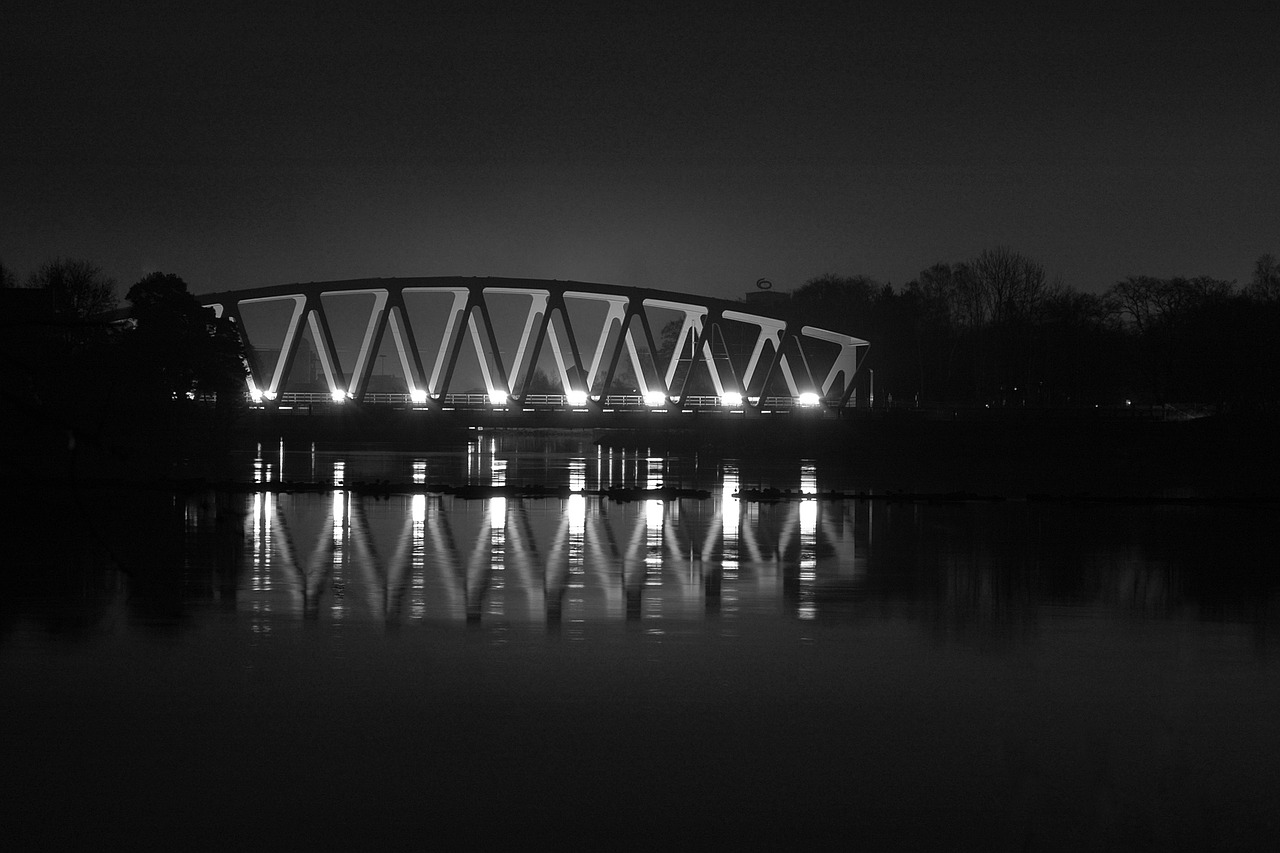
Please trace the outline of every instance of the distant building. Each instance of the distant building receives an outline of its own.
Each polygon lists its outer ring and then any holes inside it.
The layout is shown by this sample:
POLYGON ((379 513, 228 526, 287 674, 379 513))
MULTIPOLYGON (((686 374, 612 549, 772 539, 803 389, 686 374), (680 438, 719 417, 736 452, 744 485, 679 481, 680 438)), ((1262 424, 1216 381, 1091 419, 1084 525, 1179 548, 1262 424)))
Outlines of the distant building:
POLYGON ((790 301, 790 292, 759 288, 745 293, 745 302, 752 310, 767 311, 786 304, 790 301))

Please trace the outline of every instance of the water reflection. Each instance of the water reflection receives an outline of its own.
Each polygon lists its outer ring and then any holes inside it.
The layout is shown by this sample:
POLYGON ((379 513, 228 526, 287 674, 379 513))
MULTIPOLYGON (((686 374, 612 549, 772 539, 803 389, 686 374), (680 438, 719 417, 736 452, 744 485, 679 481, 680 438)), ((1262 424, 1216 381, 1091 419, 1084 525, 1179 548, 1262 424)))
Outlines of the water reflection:
POLYGON ((624 815, 597 843, 617 845, 658 812, 681 815, 704 830, 707 807, 739 815, 738 835, 759 842, 753 815, 784 842, 795 825, 878 826, 868 846, 930 849, 958 823, 989 848, 1213 847, 1227 827, 1274 826, 1269 795, 1275 745, 1277 585, 1273 566, 1279 532, 1274 508, 827 500, 822 489, 842 487, 820 459, 789 465, 762 482, 755 460, 670 458, 657 467, 651 453, 507 448, 484 437, 456 456, 280 453, 275 442, 243 474, 264 489, 182 495, 153 489, 92 494, 53 505, 41 494, 10 511, 7 594, 0 603, 0 665, 14 697, 5 704, 21 789, 72 817, 79 812, 95 832, 146 805, 141 827, 169 814, 166 842, 208 817, 210 796, 224 796, 216 813, 243 814, 242 779, 261 777, 292 795, 282 809, 254 809, 297 831, 294 803, 331 799, 336 778, 350 807, 329 812, 367 846, 369 825, 399 826, 420 807, 495 823, 523 806, 512 832, 543 826, 565 834, 551 841, 584 846, 568 829, 584 815, 624 815), (430 487, 442 482, 565 484, 557 498, 463 499, 430 487), (612 501, 595 490, 641 478, 649 485, 698 482, 711 490, 706 499, 612 501), (796 493, 776 502, 742 501, 739 490, 767 484, 796 493), (291 490, 282 484, 305 472, 337 487, 291 490), (100 782, 131 771, 119 803, 100 782), (359 487, 382 476, 402 486, 388 491, 359 487), (139 767, 181 768, 185 774, 134 772, 139 767), (569 803, 569 811, 548 811, 547 796, 569 803))
POLYGON ((791 493, 777 502, 742 501, 739 490, 761 484, 742 460, 661 459, 647 451, 511 446, 478 434, 459 456, 380 455, 380 471, 402 486, 388 493, 359 488, 371 470, 369 458, 356 454, 336 459, 308 446, 299 457, 273 443, 260 448, 245 477, 272 490, 177 497, 150 493, 102 501, 82 533, 98 538, 128 583, 122 587, 132 609, 149 619, 182 617, 185 602, 207 594, 250 617, 255 631, 267 632, 278 618, 394 624, 445 622, 548 625, 572 634, 588 623, 631 620, 657 630, 672 620, 717 620, 730 633, 736 620, 755 615, 812 621, 857 619, 887 608, 916 617, 941 639, 1017 638, 1037 633, 1045 606, 1085 606, 1152 619, 1201 615, 1273 623, 1276 586, 1266 568, 1277 547, 1273 508, 1202 508, 975 502, 935 503, 827 499, 832 478, 819 460, 802 460, 769 482, 791 493), (562 497, 539 499, 497 495, 469 501, 432 488, 458 462, 455 481, 497 486, 534 482, 563 483, 562 497), (713 484, 709 497, 615 502, 601 492, 613 486, 681 482, 713 484), (325 489, 288 491, 279 471, 310 470, 314 463, 325 489))
MULTIPOLYGON (((675 614, 683 618, 720 610, 723 599, 733 603, 723 611, 732 616, 747 598, 768 609, 781 597, 783 574, 799 572, 807 614, 817 613, 812 590, 818 579, 820 551, 828 568, 857 563, 853 525, 819 524, 819 519, 844 509, 810 500, 769 507, 766 527, 742 523, 743 510, 731 480, 727 490, 712 500, 650 500, 623 504, 575 492, 557 500, 517 500, 498 497, 473 502, 436 494, 417 494, 378 499, 340 488, 328 495, 258 493, 251 495, 249 570, 241 606, 258 613, 395 621, 430 619, 549 621, 609 618, 658 619, 675 614)), ((500 483, 501 468, 491 468, 495 483, 500 483)))
MULTIPOLYGON (((1200 566, 1174 558, 1168 542, 1116 525, 1115 510, 1040 508, 1031 505, 931 504, 821 499, 814 469, 798 471, 802 498, 766 503, 741 501, 737 466, 725 464, 720 489, 709 498, 618 502, 577 489, 558 499, 487 498, 473 501, 433 492, 376 497, 341 488, 326 494, 248 494, 251 541, 239 606, 255 613, 384 622, 459 621, 577 626, 592 621, 629 620, 655 624, 668 619, 736 619, 746 614, 788 614, 797 619, 856 618, 859 608, 875 601, 901 601, 944 636, 1017 636, 1035 630, 1038 610, 1047 604, 1088 604, 1159 617, 1175 616, 1185 607, 1200 566)), ((502 485, 508 466, 481 447, 472 470, 502 485)), ((574 488, 588 480, 593 460, 577 457, 568 467, 574 488)), ((1257 551, 1247 540, 1217 544, 1218 558, 1234 547, 1242 560, 1257 551)), ((1148 526, 1161 519, 1161 509, 1126 510, 1148 526)))

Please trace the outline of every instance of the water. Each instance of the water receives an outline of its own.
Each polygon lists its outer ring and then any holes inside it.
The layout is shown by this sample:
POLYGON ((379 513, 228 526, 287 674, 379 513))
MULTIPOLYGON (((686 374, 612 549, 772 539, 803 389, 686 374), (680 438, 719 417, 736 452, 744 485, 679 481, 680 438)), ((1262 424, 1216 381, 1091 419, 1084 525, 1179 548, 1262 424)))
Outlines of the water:
POLYGON ((0 708, 11 797, 2 828, 22 842, 137 843, 189 847, 560 843, 652 848, 833 842, 876 849, 969 846, 996 849, 1262 848, 1280 836, 1274 797, 1279 749, 1275 508, 1007 501, 739 500, 739 487, 859 491, 856 474, 803 459, 657 458, 645 450, 606 452, 581 442, 483 436, 455 452, 393 453, 262 447, 237 460, 246 482, 340 482, 333 491, 241 490, 178 495, 160 490, 91 490, 18 502, 0 637, 0 708), (430 486, 463 483, 569 485, 565 497, 459 499, 430 486), (596 493, 616 485, 707 488, 709 497, 618 502, 596 493))

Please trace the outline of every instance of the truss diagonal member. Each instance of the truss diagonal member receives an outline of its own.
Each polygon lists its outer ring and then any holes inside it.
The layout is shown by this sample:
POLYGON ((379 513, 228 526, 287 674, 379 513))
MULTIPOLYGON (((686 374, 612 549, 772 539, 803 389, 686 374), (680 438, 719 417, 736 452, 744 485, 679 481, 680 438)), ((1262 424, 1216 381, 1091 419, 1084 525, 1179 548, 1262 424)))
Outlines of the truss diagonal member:
MULTIPOLYGON (((609 361, 603 384, 604 393, 607 394, 617 374, 617 367, 624 351, 628 354, 633 373, 636 378, 639 392, 643 396, 647 396, 652 388, 634 338, 633 325, 637 316, 642 316, 637 312, 633 312, 629 305, 627 315, 622 321, 621 331, 609 361)), ((665 389, 663 395, 665 400, 665 389)))
MULTIPOLYGON (((584 365, 581 352, 571 323, 564 290, 552 291, 550 305, 541 327, 552 341, 553 351, 566 393, 571 390, 589 393, 589 387, 573 388, 565 364, 565 352, 557 338, 555 327, 551 322, 552 312, 557 312, 563 324, 568 351, 569 362, 573 367, 580 383, 584 375, 584 365)), ((538 347, 536 347, 533 359, 536 363, 538 355, 538 347)))
POLYGON ((541 331, 546 321, 550 294, 548 291, 523 288, 486 288, 484 294, 528 296, 531 300, 528 311, 524 320, 519 342, 509 370, 509 391, 514 392, 517 387, 523 390, 527 384, 536 365, 536 351, 529 357, 529 346, 536 333, 540 341, 542 336, 541 331))
POLYGON ((470 298, 470 290, 465 288, 451 288, 446 291, 452 293, 453 301, 448 312, 437 355, 434 363, 428 393, 439 396, 445 394, 455 366, 463 332, 464 321, 470 298))
POLYGON ((250 399, 256 401, 260 399, 261 369, 256 365, 244 326, 237 302, 233 299, 202 302, 202 307, 213 309, 217 318, 227 317, 236 329, 242 344, 242 362, 245 368, 246 384, 250 399))
POLYGON ((387 322, 391 330, 394 343, 397 349, 408 388, 411 398, 426 392, 425 375, 417 345, 405 307, 398 296, 388 308, 387 322))
POLYGON ((869 347, 869 342, 858 338, 805 325, 800 331, 803 336, 840 345, 840 350, 820 388, 823 398, 829 397, 837 376, 843 373, 844 390, 839 401, 842 407, 853 393, 854 387, 852 380, 856 373, 858 365, 857 353, 858 347, 869 347))
POLYGON ((745 395, 753 386, 757 369, 759 368, 765 345, 770 343, 775 354, 781 351, 783 337, 786 327, 786 321, 737 311, 727 310, 721 313, 725 320, 757 326, 758 332, 752 351, 742 377, 742 390, 745 395))
MULTIPOLYGON (((351 375, 350 387, 345 391, 358 400, 363 396, 373 364, 373 354, 380 344, 385 327, 385 314, 389 294, 386 288, 370 288, 368 289, 327 291, 324 295, 335 297, 373 295, 374 301, 351 375)), ((336 392, 342 390, 330 381, 331 391, 336 392)))
POLYGON ((494 326, 485 295, 487 291, 481 289, 479 292, 473 291, 473 306, 469 313, 469 326, 488 393, 492 399, 495 391, 501 391, 504 395, 510 392, 509 378, 504 369, 501 353, 494 326), (483 343, 475 322, 475 317, 477 309, 484 322, 486 335, 491 352, 491 362, 485 356, 483 343))
MULTIPOLYGON (((546 328, 546 336, 551 348, 563 391, 567 394, 575 390, 585 394, 586 388, 573 388, 573 382, 568 371, 568 366, 565 360, 562 347, 560 343, 554 325, 547 323, 546 328)), ((576 365, 577 358, 571 354, 576 365)), ((531 364, 536 364, 536 352, 535 359, 531 364)))
POLYGON ((677 396, 673 385, 683 351, 687 342, 692 342, 693 352, 690 367, 702 355, 717 394, 723 394, 723 384, 703 330, 706 324, 709 308, 704 305, 651 298, 646 298, 643 303, 646 308, 656 308, 680 312, 683 316, 682 323, 671 358, 663 377, 668 394, 685 398, 684 387, 677 396))
MULTIPOLYGON (((282 297, 276 296, 244 299, 236 305, 235 312, 239 316, 241 306, 252 304, 276 302, 291 299, 294 303, 291 316, 287 324, 279 353, 275 364, 272 368, 270 377, 251 375, 250 391, 254 391, 254 386, 261 388, 268 399, 274 399, 278 393, 298 342, 306 300, 305 293, 282 297)), ((244 325, 240 322, 239 329, 247 351, 256 352, 244 325)), ((255 363, 257 358, 251 358, 251 369, 259 370, 266 366, 255 363)))
MULTIPOLYGON (((565 292, 564 297, 608 303, 607 308, 590 366, 587 371, 586 390, 589 394, 595 393, 595 385, 604 356, 610 334, 615 324, 621 326, 626 317, 629 298, 625 295, 582 292, 565 292)), ((567 328, 571 326, 567 312, 564 316, 567 328)), ((606 388, 601 394, 608 393, 606 388)))
MULTIPOLYGON (((332 397, 336 399, 346 393, 342 386, 343 375, 335 343, 322 305, 317 297, 314 306, 308 310, 308 318, 313 337, 316 343, 317 354, 332 397)), ((289 367, 291 367, 297 345, 296 339, 288 359, 289 367)))

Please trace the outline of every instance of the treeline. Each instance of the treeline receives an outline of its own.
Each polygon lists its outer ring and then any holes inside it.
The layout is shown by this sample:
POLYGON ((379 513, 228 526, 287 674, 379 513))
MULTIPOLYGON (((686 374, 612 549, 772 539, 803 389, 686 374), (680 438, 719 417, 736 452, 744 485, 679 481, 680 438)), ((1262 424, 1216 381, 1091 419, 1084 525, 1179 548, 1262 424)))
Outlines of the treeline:
POLYGON ((1280 336, 1280 263, 1271 255, 1260 256, 1248 285, 1208 278, 1131 276, 1099 294, 1081 292, 1050 280, 1042 264, 1007 248, 994 248, 964 262, 935 264, 899 289, 865 276, 822 275, 799 287, 782 309, 798 319, 859 335, 873 343, 864 368, 874 372, 877 400, 894 395, 895 402, 938 401, 1014 406, 1172 405, 1215 409, 1274 408, 1280 399, 1280 381, 1272 348, 1280 336))
POLYGON ((0 265, 0 352, 6 375, 6 421, 35 441, 51 436, 69 446, 137 443, 140 436, 167 438, 196 423, 207 432, 226 426, 243 410, 245 374, 240 337, 232 324, 200 305, 181 277, 153 272, 131 286, 125 296, 131 310, 119 312, 115 281, 90 262, 78 260, 54 260, 32 273, 21 286, 13 272, 0 265), (199 399, 217 399, 214 410, 195 406, 199 399))

